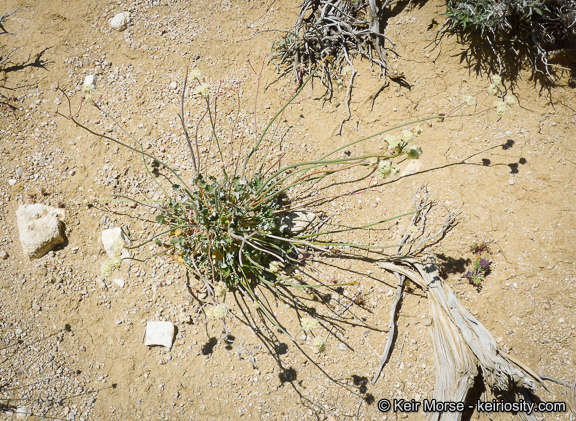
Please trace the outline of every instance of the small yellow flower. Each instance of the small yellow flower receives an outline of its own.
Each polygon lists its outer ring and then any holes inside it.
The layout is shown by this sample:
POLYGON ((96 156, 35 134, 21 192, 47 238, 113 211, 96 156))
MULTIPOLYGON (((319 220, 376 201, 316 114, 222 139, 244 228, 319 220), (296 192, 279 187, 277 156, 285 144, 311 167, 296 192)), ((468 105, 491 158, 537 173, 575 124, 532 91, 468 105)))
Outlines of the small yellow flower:
POLYGON ((269 265, 269 266, 268 270, 272 273, 276 274, 279 273, 280 269, 279 262, 275 261, 272 261, 269 265))
POLYGON ((201 78, 202 74, 200 70, 198 69, 193 69, 190 73, 189 75, 192 80, 198 80, 201 78))
POLYGON ((493 75, 491 79, 492 83, 498 86, 502 83, 501 77, 498 75, 493 75))
POLYGON ((314 346, 317 353, 319 353, 319 354, 324 352, 326 348, 326 340, 320 337, 316 337, 313 341, 313 346, 314 346))
POLYGON ((114 257, 116 258, 109 259, 105 261, 101 267, 101 275, 106 278, 111 275, 113 271, 121 266, 122 260, 120 257, 114 257))
POLYGON ((392 149, 393 150, 397 148, 399 144, 400 140, 400 139, 395 136, 391 135, 387 135, 384 139, 386 141, 388 145, 388 149, 392 149))
POLYGON ((208 319, 214 321, 219 320, 223 320, 226 316, 228 314, 229 308, 226 304, 220 304, 218 305, 209 307, 206 311, 206 315, 208 319))
POLYGON ((344 66, 342 69, 342 76, 347 76, 347 75, 352 73, 352 67, 348 66, 344 66))
POLYGON ((407 143, 414 139, 414 133, 410 130, 402 130, 401 137, 402 140, 407 143))
POLYGON ((497 95, 500 91, 500 90, 496 84, 491 84, 488 88, 488 93, 491 95, 497 95))
POLYGON ((209 94, 210 90, 210 85, 205 83, 203 83, 196 88, 196 94, 197 94, 205 98, 207 98, 209 94))
POLYGON ((505 97, 505 101, 506 105, 510 106, 514 106, 516 103, 516 101, 514 97, 510 95, 508 95, 505 97))
POLYGON ((377 169, 381 177, 385 178, 389 176, 391 174, 392 170, 392 165, 390 161, 386 160, 383 160, 378 163, 378 167, 377 169))
POLYGON ((219 298, 224 298, 227 292, 227 286, 225 282, 221 281, 220 281, 216 284, 215 289, 215 295, 219 298))
POLYGON ((419 126, 415 126, 412 130, 413 134, 417 136, 421 135, 423 131, 421 127, 419 126))
POLYGON ((113 243, 112 248, 112 253, 114 257, 120 257, 125 246, 125 244, 124 240, 120 239, 118 239, 113 243))
POLYGON ((475 98, 472 96, 467 95, 463 97, 465 102, 468 106, 472 106, 475 105, 475 98))
POLYGON ((504 116, 507 108, 505 102, 501 101, 495 101, 493 104, 493 105, 496 109, 496 116, 500 118, 504 116))
POLYGON ((319 322, 316 320, 312 318, 308 317, 301 318, 301 322, 302 330, 307 331, 311 331, 319 326, 319 322))

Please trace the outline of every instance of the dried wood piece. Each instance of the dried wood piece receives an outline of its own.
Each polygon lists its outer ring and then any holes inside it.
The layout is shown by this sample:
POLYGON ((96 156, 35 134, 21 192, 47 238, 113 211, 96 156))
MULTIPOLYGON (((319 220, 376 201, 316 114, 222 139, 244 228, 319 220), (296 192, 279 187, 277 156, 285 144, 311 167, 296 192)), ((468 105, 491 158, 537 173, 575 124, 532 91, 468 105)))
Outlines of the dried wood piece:
MULTIPOLYGON (((469 391, 473 387, 476 376, 481 373, 483 379, 495 395, 510 395, 529 400, 538 385, 542 383, 542 379, 528 367, 497 348, 496 341, 484 326, 461 305, 449 286, 444 283, 438 272, 438 268, 431 262, 424 263, 409 256, 391 257, 392 261, 378 263, 384 269, 404 276, 418 285, 426 292, 430 305, 430 317, 432 321, 432 338, 435 357, 436 381, 433 399, 444 402, 464 402, 469 391)), ((451 421, 461 419, 462 413, 429 413, 429 420, 451 421)), ((523 419, 536 420, 533 414, 520 414, 523 419)), ((375 375, 373 382, 378 379, 375 375)))

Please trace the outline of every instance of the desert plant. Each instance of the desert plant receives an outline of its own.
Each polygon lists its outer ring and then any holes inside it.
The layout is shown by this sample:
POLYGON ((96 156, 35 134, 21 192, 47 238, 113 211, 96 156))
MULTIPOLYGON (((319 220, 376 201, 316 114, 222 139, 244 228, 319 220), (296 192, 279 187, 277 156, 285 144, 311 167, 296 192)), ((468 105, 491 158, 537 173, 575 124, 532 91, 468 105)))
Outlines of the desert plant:
MULTIPOLYGON (((424 193, 415 198, 415 210, 364 225, 331 230, 299 231, 290 229, 293 224, 290 214, 318 199, 298 203, 289 196, 300 187, 312 188, 315 183, 356 168, 387 177, 394 175, 393 163, 398 157, 417 158, 422 150, 410 144, 420 131, 417 124, 427 120, 449 118, 451 114, 433 116, 402 124, 345 144, 314 160, 281 165, 279 158, 269 158, 270 140, 265 140, 276 120, 303 90, 313 75, 309 76, 281 109, 273 116, 248 150, 236 158, 226 155, 217 125, 216 102, 220 93, 220 87, 212 94, 210 86, 202 82, 198 71, 192 75, 197 83, 196 92, 204 101, 218 160, 212 168, 200 164, 197 132, 192 140, 183 117, 187 77, 184 84, 180 119, 194 168, 194 175, 190 183, 186 183, 182 174, 144 150, 139 140, 124 132, 134 142, 134 146, 105 134, 101 134, 86 126, 72 110, 71 99, 64 90, 58 88, 68 101, 68 114, 58 113, 99 138, 117 143, 141 155, 146 168, 166 197, 159 205, 145 204, 156 208, 158 215, 157 222, 164 225, 164 230, 133 249, 157 240, 161 254, 168 255, 191 271, 205 285, 206 302, 204 306, 207 320, 225 320, 232 310, 226 301, 228 291, 243 298, 236 303, 251 301, 254 309, 265 323, 270 322, 296 343, 299 343, 276 318, 261 290, 266 288, 277 296, 284 296, 286 289, 312 289, 328 285, 301 281, 291 273, 302 265, 309 253, 316 251, 331 255, 355 249, 375 251, 380 266, 394 273, 399 281, 396 300, 391 310, 390 335, 379 369, 372 381, 376 381, 389 355, 395 332, 395 318, 406 280, 412 280, 430 297, 434 331, 433 338, 438 366, 435 398, 442 401, 463 401, 479 372, 496 392, 516 391, 527 396, 543 380, 527 367, 498 350, 493 338, 483 326, 460 305, 448 286, 443 283, 433 263, 421 261, 414 257, 426 246, 441 238, 456 221, 451 213, 437 233, 428 236, 426 218, 433 204, 424 193), (372 246, 329 240, 326 236, 370 228, 409 214, 413 216, 399 245, 372 246), (402 132, 398 136, 385 138, 386 146, 376 153, 359 155, 347 154, 338 159, 337 153, 395 130, 402 132), (147 161, 154 162, 172 173, 171 190, 165 188, 149 169, 147 161), (386 255, 381 251, 388 247, 396 247, 396 255, 386 255)), ((320 326, 315 317, 300 317, 301 330, 313 336, 309 343, 318 353, 325 350, 326 338, 316 333, 320 326)), ((81 105, 88 102, 103 114, 112 118, 93 97, 93 86, 85 86, 81 105)), ((499 90, 490 94, 502 95, 497 78, 492 80, 499 90)), ((474 104, 473 97, 463 100, 461 106, 474 104)), ((146 260, 116 255, 116 259, 146 260)), ((252 326, 256 333, 266 329, 262 326, 252 326)), ((351 302, 362 302, 362 297, 357 295, 351 302)), ((120 250, 127 245, 119 244, 115 249, 120 250)), ((110 263, 112 270, 120 262, 110 263)), ((256 324, 258 319, 245 317, 256 324)))
MULTIPOLYGON (((272 140, 268 139, 275 122, 306 86, 314 75, 309 75, 294 94, 266 125, 252 145, 234 159, 226 155, 218 128, 216 102, 223 92, 205 83, 197 70, 190 74, 196 86, 196 95, 204 100, 209 130, 216 148, 216 156, 220 162, 215 165, 216 171, 201 164, 198 151, 198 129, 192 137, 188 132, 184 117, 184 100, 188 78, 187 74, 182 94, 182 110, 180 117, 194 170, 192 181, 187 183, 181 173, 143 149, 140 141, 121 129, 134 142, 134 146, 105 134, 97 133, 79 120, 80 111, 88 103, 103 114, 111 118, 98 101, 93 99, 93 86, 89 83, 83 87, 84 93, 77 111, 73 113, 71 99, 61 87, 54 87, 68 100, 68 113, 56 112, 98 137, 114 142, 140 154, 149 173, 166 198, 158 204, 146 204, 157 209, 156 221, 164 227, 160 233, 132 248, 137 249, 154 241, 160 248, 159 254, 168 255, 203 281, 210 306, 205 310, 209 319, 223 319, 229 311, 225 301, 227 291, 239 292, 250 299, 265 317, 279 327, 271 312, 258 296, 257 290, 262 287, 277 288, 303 288, 320 286, 297 281, 290 273, 299 267, 311 252, 330 253, 328 247, 382 250, 388 246, 368 246, 336 242, 322 239, 329 235, 370 228, 412 213, 389 217, 361 226, 311 232, 293 229, 294 221, 303 205, 289 196, 294 189, 313 185, 329 177, 357 168, 385 177, 395 174, 394 160, 401 157, 416 159, 423 151, 412 142, 422 132, 417 124, 423 121, 442 117, 434 116, 403 124, 341 146, 317 159, 281 166, 280 157, 268 158, 272 140), (399 136, 388 136, 384 147, 372 154, 336 157, 337 153, 354 145, 396 130, 399 136), (149 169, 149 162, 159 165, 171 172, 173 180, 170 186, 162 185, 149 169)), ((103 264, 103 273, 107 275, 121 264, 122 258, 119 252, 117 257, 103 264)))
POLYGON ((480 34, 491 46, 500 61, 500 72, 502 72, 502 64, 495 48, 496 44, 506 45, 508 49, 515 46, 525 46, 534 52, 535 69, 541 72, 549 70, 548 56, 554 51, 562 50, 572 53, 576 50, 576 4, 569 0, 506 0, 502 1, 490 0, 448 0, 447 5, 447 15, 452 27, 464 32, 480 34))
MULTIPOLYGON (((12 103, 13 99, 8 93, 13 90, 4 85, 4 81, 0 80, 0 108, 4 108, 8 109, 13 113, 16 107, 12 103)), ((6 49, 6 45, 0 44, 0 73, 4 73, 4 69, 7 63, 9 63, 10 58, 16 50, 16 48, 6 52, 3 51, 6 49)), ((11 12, 7 12, 0 16, 0 36, 10 35, 10 33, 6 30, 5 26, 6 20, 18 10, 16 9, 11 12)))

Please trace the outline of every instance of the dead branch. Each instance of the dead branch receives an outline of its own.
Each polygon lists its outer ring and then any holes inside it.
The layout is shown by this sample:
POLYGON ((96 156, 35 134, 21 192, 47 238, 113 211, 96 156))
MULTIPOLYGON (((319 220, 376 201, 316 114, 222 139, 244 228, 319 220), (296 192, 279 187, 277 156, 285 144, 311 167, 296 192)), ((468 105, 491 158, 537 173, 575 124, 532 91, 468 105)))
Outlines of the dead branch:
POLYGON ((382 11, 392 2, 388 0, 381 3, 375 0, 360 0, 356 1, 340 0, 305 0, 300 6, 300 13, 294 26, 286 33, 281 42, 275 45, 272 58, 278 60, 277 66, 283 69, 283 74, 292 73, 296 81, 301 81, 303 76, 312 72, 326 56, 331 58, 322 65, 318 75, 326 90, 322 98, 332 99, 333 91, 333 80, 337 81, 339 86, 343 85, 343 75, 348 73, 352 74, 346 93, 346 99, 348 114, 340 126, 340 133, 344 123, 351 118, 350 107, 350 95, 356 71, 352 63, 356 56, 364 57, 373 65, 378 66, 380 75, 386 77, 387 63, 387 54, 384 41, 388 40, 381 28, 382 11), (347 65, 350 70, 344 69, 347 65))
MULTIPOLYGON (((396 317, 401 300, 405 278, 412 281, 425 292, 429 300, 429 314, 432 321, 432 338, 435 358, 436 380, 433 399, 439 401, 464 402, 475 383, 478 373, 496 396, 511 396, 515 399, 530 400, 538 385, 542 385, 542 378, 527 366, 499 349, 493 337, 484 326, 461 305, 449 286, 444 283, 437 268, 431 259, 424 261, 413 257, 426 244, 445 234, 455 222, 454 214, 450 214, 438 232, 430 236, 425 236, 425 227, 426 217, 432 205, 424 188, 417 193, 415 200, 416 212, 397 250, 398 254, 387 261, 379 262, 379 266, 393 273, 399 281, 396 298, 390 310, 390 329, 384 353, 377 371, 372 380, 376 382, 386 362, 389 358, 396 330, 396 317), (417 245, 412 249, 408 246, 408 242, 417 245), (416 239, 412 238, 417 231, 416 239)), ((430 413, 428 419, 438 421, 461 420, 462 413, 430 413)), ((535 420, 534 415, 522 413, 521 418, 528 420, 535 420)))

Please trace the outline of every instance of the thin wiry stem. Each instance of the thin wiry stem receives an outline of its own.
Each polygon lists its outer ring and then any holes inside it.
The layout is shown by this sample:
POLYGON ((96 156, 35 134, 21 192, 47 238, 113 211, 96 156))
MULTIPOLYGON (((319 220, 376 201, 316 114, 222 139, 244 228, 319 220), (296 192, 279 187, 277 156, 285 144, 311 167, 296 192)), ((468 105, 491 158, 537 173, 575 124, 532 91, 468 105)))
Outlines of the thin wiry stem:
MULTIPOLYGON (((182 91, 181 104, 181 114, 179 115, 181 123, 185 136, 190 152, 196 176, 197 178, 199 175, 199 171, 195 155, 185 122, 184 103, 189 70, 187 66, 185 78, 182 91)), ((195 142, 197 143, 197 137, 195 142)), ((196 148, 198 146, 196 143, 196 148)))

